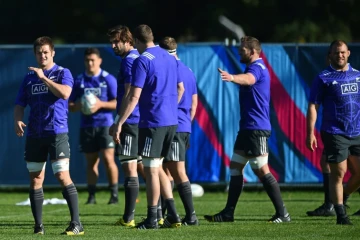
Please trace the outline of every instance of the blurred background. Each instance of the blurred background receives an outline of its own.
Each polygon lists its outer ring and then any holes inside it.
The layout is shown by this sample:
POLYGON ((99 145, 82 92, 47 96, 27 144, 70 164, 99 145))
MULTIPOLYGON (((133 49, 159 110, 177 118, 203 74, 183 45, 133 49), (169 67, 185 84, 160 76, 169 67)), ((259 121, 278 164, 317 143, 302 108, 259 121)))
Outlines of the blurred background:
POLYGON ((140 24, 145 23, 153 29, 156 40, 168 35, 175 37, 180 42, 205 42, 222 41, 227 37, 233 37, 233 34, 219 23, 219 16, 223 15, 243 28, 246 34, 255 36, 263 42, 294 42, 299 43, 328 42, 336 38, 340 38, 350 42, 360 41, 360 32, 357 25, 360 21, 360 16, 356 10, 360 8, 360 1, 352 0, 211 0, 204 1, 184 0, 169 1, 165 0, 65 0, 59 1, 37 0, 30 1, 24 0, 0 0, 0 27, 1 33, 0 44, 17 44, 32 43, 39 35, 48 35, 53 37, 57 43, 107 43, 106 30, 114 25, 123 24, 133 28, 140 24))

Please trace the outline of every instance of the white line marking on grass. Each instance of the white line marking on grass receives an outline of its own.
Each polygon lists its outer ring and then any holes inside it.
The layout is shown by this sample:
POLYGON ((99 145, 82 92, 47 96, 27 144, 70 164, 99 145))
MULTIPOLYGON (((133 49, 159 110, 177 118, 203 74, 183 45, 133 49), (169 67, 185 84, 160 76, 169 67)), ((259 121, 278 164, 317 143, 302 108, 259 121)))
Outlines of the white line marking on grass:
MULTIPOLYGON (((32 213, 30 211, 29 213, 23 214, 10 215, 0 216, 0 219, 3 219, 17 217, 26 216, 30 215, 31 217, 32 213)), ((54 213, 58 212, 67 211, 67 209, 55 209, 57 210, 47 211, 43 211, 43 214, 54 213)))

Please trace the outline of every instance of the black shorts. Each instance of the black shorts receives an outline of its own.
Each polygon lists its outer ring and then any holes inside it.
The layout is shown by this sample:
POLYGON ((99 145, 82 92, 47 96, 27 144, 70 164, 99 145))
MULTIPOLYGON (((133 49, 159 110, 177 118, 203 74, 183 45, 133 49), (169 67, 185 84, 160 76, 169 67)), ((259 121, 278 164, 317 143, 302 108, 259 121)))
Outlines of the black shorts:
POLYGON ((29 162, 46 162, 49 155, 51 160, 57 160, 61 159, 70 158, 70 149, 68 140, 69 140, 67 133, 63 133, 55 135, 49 137, 37 138, 27 137, 26 140, 24 159, 29 162))
POLYGON ((132 158, 137 158, 138 154, 138 149, 139 131, 138 124, 130 124, 124 123, 122 126, 122 130, 120 134, 120 144, 116 144, 115 155, 118 156, 128 156, 132 158))
POLYGON ((159 158, 167 156, 167 155, 171 149, 171 144, 175 135, 177 129, 177 125, 168 126, 155 128, 139 128, 139 155, 143 157, 159 158))
POLYGON ((112 136, 109 135, 109 127, 88 127, 86 128, 81 128, 80 131, 80 142, 79 149, 81 152, 88 153, 98 152, 102 149, 112 148, 116 147, 113 141, 112 136))
POLYGON ((349 137, 342 135, 338 135, 332 134, 322 131, 321 132, 321 136, 324 146, 324 148, 328 164, 329 163, 339 163, 347 159, 349 155, 358 156, 360 156, 360 136, 353 137, 349 137))
POLYGON ((167 155, 164 160, 165 162, 172 161, 185 161, 186 153, 186 151, 189 145, 190 135, 190 133, 184 132, 177 132, 175 135, 173 140, 171 144, 171 149, 167 155))
POLYGON ((244 151, 247 156, 252 157, 260 156, 268 153, 269 152, 268 143, 268 139, 271 135, 271 131, 267 130, 240 130, 238 133, 235 144, 234 149, 235 150, 240 150, 244 151))

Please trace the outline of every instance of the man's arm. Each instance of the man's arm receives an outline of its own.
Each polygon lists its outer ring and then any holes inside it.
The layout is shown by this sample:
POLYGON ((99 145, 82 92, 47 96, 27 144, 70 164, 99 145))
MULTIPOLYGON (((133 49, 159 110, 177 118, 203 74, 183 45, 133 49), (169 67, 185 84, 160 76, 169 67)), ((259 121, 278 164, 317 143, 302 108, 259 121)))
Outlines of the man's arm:
POLYGON ((198 103, 198 96, 197 94, 193 94, 192 97, 192 103, 190 115, 191 116, 191 120, 192 122, 195 116, 198 103))
POLYGON ((183 83, 184 82, 181 82, 177 84, 178 99, 178 103, 179 103, 184 93, 185 89, 183 83))
POLYGON ((232 75, 227 72, 222 70, 219 67, 218 70, 220 73, 221 77, 223 81, 233 82, 240 85, 249 86, 255 84, 256 80, 253 74, 249 73, 232 75))
POLYGON ((71 93, 72 89, 70 86, 56 83, 45 76, 42 69, 41 68, 29 67, 29 70, 31 70, 35 72, 40 80, 44 82, 44 83, 53 94, 59 98, 65 99, 65 100, 69 98, 71 93))
POLYGON ((23 128, 27 126, 22 121, 24 114, 24 110, 25 108, 19 105, 15 105, 14 112, 14 120, 15 132, 19 137, 22 136, 23 136, 24 132, 23 128))
POLYGON ((72 89, 70 86, 57 83, 56 83, 53 81, 44 76, 42 79, 41 77, 41 79, 49 89, 55 96, 66 100, 67 99, 68 99, 71 93, 72 89))
POLYGON ((123 125, 123 124, 133 111, 135 108, 139 100, 142 90, 141 88, 131 86, 128 94, 122 102, 121 105, 120 109, 118 113, 116 124, 123 125))
POLYGON ((73 112, 80 111, 82 106, 80 101, 78 101, 74 102, 69 100, 68 105, 70 111, 73 112))
POLYGON ((116 99, 115 99, 108 101, 100 101, 99 98, 96 104, 99 104, 99 108, 97 109, 101 109, 102 107, 102 109, 115 110, 116 108, 116 103, 117 103, 116 99))
POLYGON ((314 151, 314 147, 317 148, 317 141, 314 133, 316 120, 317 118, 317 114, 319 106, 320 105, 316 104, 310 102, 308 106, 307 117, 307 146, 310 150, 314 151))

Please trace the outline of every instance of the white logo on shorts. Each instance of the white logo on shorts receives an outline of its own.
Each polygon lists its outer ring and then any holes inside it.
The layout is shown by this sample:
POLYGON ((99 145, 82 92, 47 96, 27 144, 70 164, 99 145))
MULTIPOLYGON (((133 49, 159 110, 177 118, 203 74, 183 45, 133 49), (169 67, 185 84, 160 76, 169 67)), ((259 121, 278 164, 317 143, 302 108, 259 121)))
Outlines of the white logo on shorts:
POLYGON ((114 143, 112 142, 111 141, 108 145, 108 147, 114 147, 114 143))
POLYGON ((59 155, 59 157, 64 157, 65 155, 62 151, 59 155))

